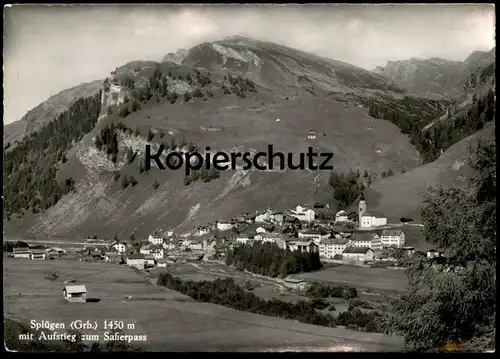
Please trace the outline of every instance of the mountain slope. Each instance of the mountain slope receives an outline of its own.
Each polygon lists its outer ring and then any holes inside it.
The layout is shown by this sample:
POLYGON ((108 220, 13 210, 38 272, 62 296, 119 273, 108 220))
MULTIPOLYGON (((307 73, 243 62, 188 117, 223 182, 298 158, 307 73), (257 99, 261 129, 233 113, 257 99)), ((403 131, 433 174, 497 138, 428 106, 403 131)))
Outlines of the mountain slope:
POLYGON ((420 211, 422 200, 420 193, 426 190, 427 186, 436 186, 441 185, 451 187, 465 186, 464 177, 471 173, 467 162, 469 155, 469 145, 476 143, 478 138, 484 138, 495 139, 495 122, 489 124, 482 130, 453 145, 437 160, 402 174, 398 174, 392 177, 387 177, 375 182, 364 194, 369 208, 384 213, 390 221, 397 221, 402 217, 411 217, 418 223, 420 216, 420 211))
POLYGON ((77 86, 62 91, 51 97, 46 101, 35 107, 31 110, 18 121, 4 126, 4 145, 8 143, 13 143, 22 139, 24 135, 28 135, 39 129, 46 124, 51 121, 62 112, 68 109, 70 105, 78 98, 91 96, 97 93, 102 87, 102 80, 97 80, 87 83, 83 83, 77 86))
POLYGON ((495 62, 495 47, 487 52, 477 51, 468 56, 465 61, 451 61, 437 58, 425 59, 419 59, 413 58, 409 60, 399 61, 389 61, 384 67, 378 66, 374 71, 392 80, 404 89, 408 89, 410 92, 421 95, 452 98, 461 98, 464 94, 464 85, 469 79, 469 77, 479 69, 483 68, 495 62))
MULTIPOLYGON (((226 219, 268 207, 281 210, 316 201, 335 204, 328 182, 329 171, 309 170, 260 171, 236 169, 207 174, 199 171, 188 176, 181 170, 144 169, 145 145, 150 144, 155 151, 161 143, 166 147, 164 154, 173 149, 187 151, 211 147, 210 152, 267 152, 269 143, 277 151, 294 153, 294 164, 299 152, 307 152, 308 147, 334 154, 330 163, 338 171, 367 170, 376 178, 389 168, 396 173, 406 170, 411 179, 418 170, 420 159, 416 149, 395 121, 373 118, 367 107, 374 102, 392 106, 421 127, 443 112, 443 104, 438 101, 410 98, 398 87, 384 77, 354 66, 278 45, 239 37, 198 45, 176 58, 169 56, 161 63, 150 61, 134 61, 118 68, 101 84, 100 114, 93 118, 97 106, 91 101, 72 106, 63 116, 79 126, 79 132, 71 132, 62 121, 57 124, 61 129, 57 136, 49 136, 55 129, 49 127, 47 150, 35 135, 32 141, 45 149, 38 162, 27 145, 21 147, 14 158, 7 157, 8 168, 3 173, 10 191, 16 190, 6 203, 7 218, 4 223, 6 233, 77 238, 89 236, 110 237, 116 234, 126 239, 134 232, 137 239, 155 231, 175 230, 182 233, 207 222, 226 219), (40 173, 46 179, 34 184, 42 186, 35 196, 27 196, 30 183, 25 179, 40 173), (29 175, 23 175, 13 164, 20 159, 29 175), (315 130, 316 138, 308 139, 309 130, 315 130), (425 122, 419 122, 425 114, 425 122)), ((405 198, 401 193, 397 198, 373 204, 386 211, 385 205, 404 207, 405 198)), ((378 184, 376 180, 372 186, 379 197, 392 189, 378 184)))

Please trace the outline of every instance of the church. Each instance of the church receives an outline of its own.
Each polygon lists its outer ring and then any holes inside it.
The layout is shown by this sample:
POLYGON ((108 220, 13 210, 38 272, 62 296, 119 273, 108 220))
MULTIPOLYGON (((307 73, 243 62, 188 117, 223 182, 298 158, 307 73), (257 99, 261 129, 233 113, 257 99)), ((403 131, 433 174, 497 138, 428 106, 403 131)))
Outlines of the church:
POLYGON ((387 218, 383 217, 378 217, 371 214, 367 212, 367 205, 363 193, 359 202, 358 209, 358 217, 359 229, 370 229, 374 227, 378 227, 382 226, 387 225, 387 218))

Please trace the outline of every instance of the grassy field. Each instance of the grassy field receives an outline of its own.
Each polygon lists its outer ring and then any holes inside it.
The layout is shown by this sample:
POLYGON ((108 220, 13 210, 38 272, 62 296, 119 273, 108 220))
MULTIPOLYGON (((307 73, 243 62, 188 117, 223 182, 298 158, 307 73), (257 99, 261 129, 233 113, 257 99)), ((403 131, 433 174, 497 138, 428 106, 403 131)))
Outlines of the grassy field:
POLYGON ((294 275, 291 277, 302 278, 308 281, 317 281, 349 285, 358 289, 365 289, 371 292, 395 293, 404 291, 408 284, 403 270, 398 270, 378 268, 368 268, 349 265, 338 265, 340 266, 328 268, 315 272, 294 275))
MULTIPOLYGON (((232 310, 224 307, 205 303, 198 303, 179 293, 157 286, 130 269, 115 265, 100 263, 87 263, 67 261, 31 261, 19 259, 4 258, 4 312, 6 316, 23 319, 28 322, 33 319, 63 322, 68 326, 70 321, 79 319, 93 321, 120 320, 126 324, 133 324, 135 329, 125 330, 130 334, 145 334, 148 338, 147 342, 133 344, 151 350, 195 351, 240 350, 307 350, 313 347, 325 350, 335 350, 335 346, 348 346, 365 350, 398 350, 402 347, 398 338, 388 338, 380 334, 355 332, 339 328, 326 328, 309 325, 232 310), (62 298, 63 281, 74 280, 87 286, 88 297, 100 300, 90 303, 69 303, 62 298), (56 272, 60 275, 54 282, 44 278, 47 272, 56 272)), ((101 324, 100 333, 104 332, 101 324)))

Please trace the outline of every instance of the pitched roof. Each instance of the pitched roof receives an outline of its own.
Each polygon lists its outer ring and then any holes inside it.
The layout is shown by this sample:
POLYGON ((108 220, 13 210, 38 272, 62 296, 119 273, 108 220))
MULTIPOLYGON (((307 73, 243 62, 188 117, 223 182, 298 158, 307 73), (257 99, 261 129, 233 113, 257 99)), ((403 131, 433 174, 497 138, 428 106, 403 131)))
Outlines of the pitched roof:
POLYGON ((382 231, 382 236, 399 236, 404 232, 400 229, 386 229, 382 231))
POLYGON ((30 252, 33 254, 46 254, 46 250, 42 249, 34 249, 30 252))
POLYGON ((30 252, 30 251, 29 247, 22 247, 18 248, 13 248, 13 252, 16 253, 23 253, 30 252))
POLYGON ((354 232, 350 240, 358 242, 365 241, 363 242, 371 241, 373 240, 375 236, 379 236, 374 232, 354 232))
POLYGON ((144 259, 144 255, 142 254, 131 254, 127 256, 127 259, 144 259))
POLYGON ((343 252, 343 253, 360 254, 364 254, 368 252, 369 251, 373 251, 368 247, 347 247, 343 252))
POLYGON ((86 293, 87 291, 85 285, 67 285, 69 286, 65 286, 64 289, 68 294, 79 293, 86 293))
POLYGON ((322 229, 310 229, 308 230, 300 231, 299 233, 304 234, 321 235, 325 235, 329 233, 326 230, 322 229))
POLYGON ((328 238, 326 239, 322 239, 320 242, 320 244, 327 244, 325 245, 332 244, 341 245, 348 244, 346 243, 350 240, 346 239, 328 238))

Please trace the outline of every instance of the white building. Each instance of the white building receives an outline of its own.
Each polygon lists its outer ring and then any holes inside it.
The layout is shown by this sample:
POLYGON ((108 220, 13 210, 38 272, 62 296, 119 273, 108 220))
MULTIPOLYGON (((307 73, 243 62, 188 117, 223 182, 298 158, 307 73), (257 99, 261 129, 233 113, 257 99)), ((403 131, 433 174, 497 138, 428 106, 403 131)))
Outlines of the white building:
POLYGON ((357 232, 352 235, 351 240, 351 247, 366 247, 371 249, 374 251, 378 251, 382 250, 383 246, 380 236, 376 233, 372 232, 362 233, 364 232, 357 232))
POLYGON ((269 209, 265 211, 265 212, 257 214, 254 220, 254 223, 265 223, 270 221, 273 214, 273 212, 269 209))
POLYGON ((161 268, 165 268, 167 267, 167 263, 166 259, 160 258, 162 259, 157 259, 157 267, 161 268))
POLYGON ((298 235, 299 238, 308 240, 311 239, 317 244, 319 244, 321 240, 326 239, 330 237, 330 234, 326 231, 322 229, 311 229, 309 230, 300 231, 299 230, 298 235))
POLYGON ((26 247, 21 247, 23 248, 14 248, 13 251, 13 257, 16 258, 22 258, 29 259, 31 255, 31 253, 30 249, 26 247))
POLYGON ((350 243, 350 239, 343 239, 329 238, 327 239, 322 239, 319 245, 319 251, 320 257, 327 258, 331 259, 335 257, 335 255, 342 254, 344 250, 348 247, 350 243))
POLYGON ((389 247, 393 246, 399 248, 400 248, 405 246, 405 236, 404 232, 400 229, 387 229, 382 231, 381 238, 382 243, 384 247, 389 247))
POLYGON ((427 250, 426 256, 427 254, 427 258, 431 259, 434 258, 439 257, 439 252, 433 249, 432 249, 428 251, 427 250))
POLYGON ((259 227, 254 231, 258 234, 267 233, 267 230, 266 229, 262 227, 259 227))
POLYGON ((343 257, 343 261, 348 263, 351 262, 362 262, 373 261, 374 255, 373 250, 367 247, 348 247, 343 251, 342 255, 343 257))
POLYGON ((216 224, 216 228, 221 231, 224 231, 229 230, 235 227, 237 225, 233 222, 217 222, 216 224))
POLYGON ((319 252, 319 248, 317 244, 315 244, 313 240, 308 240, 310 241, 291 241, 288 243, 288 247, 291 251, 308 252, 319 252))
POLYGON ((148 239, 148 243, 149 242, 155 245, 162 245, 164 241, 164 238, 161 236, 157 234, 151 234, 153 235, 149 235, 148 239))
POLYGON ((125 253, 127 249, 127 245, 124 243, 114 243, 111 247, 111 248, 119 253, 125 253))
POLYGON ((254 236, 254 240, 256 241, 260 241, 266 243, 274 243, 279 236, 280 238, 280 234, 276 233, 262 233, 254 236))
POLYGON ((360 228, 369 228, 383 226, 387 224, 387 218, 383 217, 379 217, 372 215, 367 212, 365 212, 361 217, 360 228))
POLYGON ((307 222, 309 223, 314 221, 315 217, 315 212, 311 209, 298 205, 295 209, 290 211, 290 216, 294 217, 298 219, 303 222, 307 222))
POLYGON ((139 269, 144 269, 145 267, 145 259, 144 254, 132 254, 127 257, 127 265, 130 266, 135 267, 139 269))
POLYGON ((346 211, 342 210, 338 212, 337 212, 335 216, 335 221, 336 223, 349 222, 348 214, 346 211))
POLYGON ((380 216, 381 217, 375 216, 367 212, 367 205, 363 195, 358 206, 358 213, 359 229, 365 229, 374 227, 383 226, 387 224, 387 218, 380 216))
POLYGON ((164 250, 172 250, 176 249, 177 246, 176 245, 174 241, 167 241, 169 242, 164 242, 162 246, 164 250))
POLYGON ((242 244, 247 244, 251 242, 253 242, 253 238, 247 235, 240 235, 236 237, 236 242, 242 244))
POLYGON ((211 228, 207 226, 199 226, 195 231, 194 236, 202 236, 209 233, 211 230, 211 228))
POLYGON ((30 254, 30 259, 33 260, 45 260, 46 258, 46 251, 42 249, 42 250, 33 249, 30 254))

